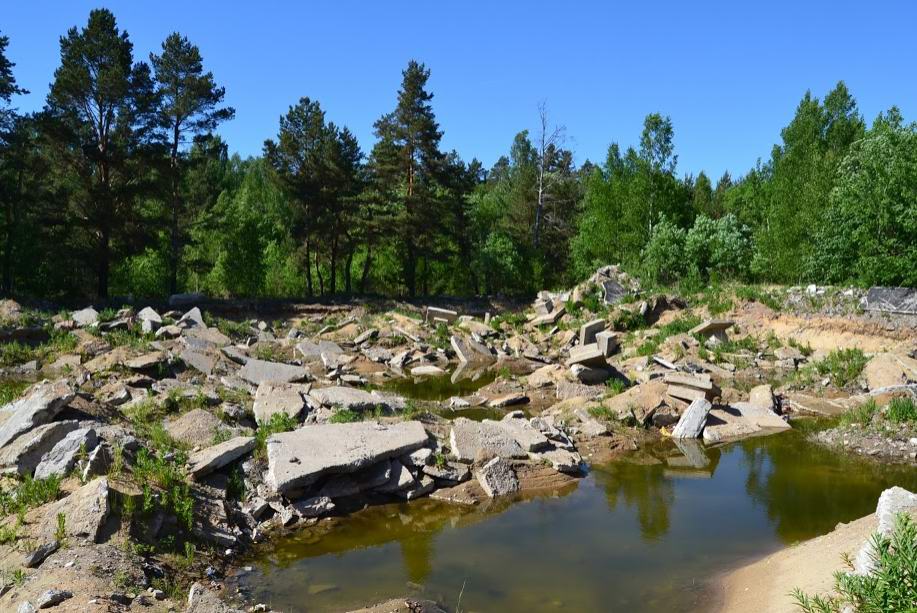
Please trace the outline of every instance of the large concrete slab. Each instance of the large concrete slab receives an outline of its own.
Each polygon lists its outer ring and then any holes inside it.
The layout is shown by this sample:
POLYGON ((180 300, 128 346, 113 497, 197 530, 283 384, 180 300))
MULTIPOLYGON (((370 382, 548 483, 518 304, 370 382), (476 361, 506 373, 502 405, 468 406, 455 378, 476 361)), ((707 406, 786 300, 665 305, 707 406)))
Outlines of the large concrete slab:
POLYGON ((272 416, 277 413, 284 413, 290 417, 296 418, 302 413, 306 406, 305 397, 311 389, 308 384, 264 382, 258 386, 255 396, 253 408, 254 415, 257 423, 262 424, 269 422, 272 416))
POLYGON ((20 435, 40 425, 50 422, 75 396, 75 392, 68 382, 64 380, 59 380, 51 383, 43 382, 32 387, 26 395, 0 408, 0 412, 10 415, 0 427, 0 449, 20 435))
POLYGON ((579 364, 586 366, 599 367, 607 365, 606 356, 597 343, 592 343, 575 347, 570 350, 570 354, 566 364, 568 366, 579 364))
POLYGON ((264 382, 291 383, 305 380, 309 378, 309 374, 306 369, 298 366, 255 359, 249 359, 238 372, 239 377, 255 385, 259 385, 264 382))
POLYGON ((198 479, 235 461, 253 450, 256 442, 254 437, 239 436, 194 453, 189 459, 189 472, 194 479, 198 479))
POLYGON ((268 466, 267 481, 275 490, 282 493, 306 487, 325 475, 353 473, 381 461, 404 455, 428 444, 428 435, 422 424, 416 420, 385 425, 369 422, 307 426, 294 431, 272 435, 267 442, 268 466))
POLYGON ((681 416, 672 433, 672 438, 698 438, 705 429, 705 425, 707 418, 712 406, 706 399, 701 398, 693 401, 681 416))
POLYGON ((874 311, 908 314, 917 314, 917 288, 893 287, 872 287, 868 291, 864 301, 866 311, 874 311))
POLYGON ((328 407, 336 407, 358 411, 371 410, 378 406, 391 410, 402 409, 405 405, 404 399, 400 397, 376 392, 369 392, 359 389, 341 386, 328 387, 311 389, 309 395, 321 404, 328 407))
POLYGON ((464 418, 457 418, 453 423, 450 435, 450 447, 453 454, 458 460, 468 462, 479 460, 487 460, 495 457, 510 458, 526 458, 527 454, 508 430, 493 422, 477 422, 464 418))

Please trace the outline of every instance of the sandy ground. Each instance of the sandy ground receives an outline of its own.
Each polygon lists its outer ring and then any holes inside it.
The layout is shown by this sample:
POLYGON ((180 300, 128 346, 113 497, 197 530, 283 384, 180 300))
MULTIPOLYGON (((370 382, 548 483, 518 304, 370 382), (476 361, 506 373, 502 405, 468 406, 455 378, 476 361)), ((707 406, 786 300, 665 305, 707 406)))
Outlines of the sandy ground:
POLYGON ((722 576, 717 583, 715 610, 732 613, 758 613, 764 611, 775 613, 799 613, 790 594, 796 586, 809 594, 825 594, 830 592, 833 585, 833 572, 844 569, 842 556, 845 552, 854 555, 875 529, 877 521, 874 514, 846 524, 839 524, 833 532, 784 549, 722 576))

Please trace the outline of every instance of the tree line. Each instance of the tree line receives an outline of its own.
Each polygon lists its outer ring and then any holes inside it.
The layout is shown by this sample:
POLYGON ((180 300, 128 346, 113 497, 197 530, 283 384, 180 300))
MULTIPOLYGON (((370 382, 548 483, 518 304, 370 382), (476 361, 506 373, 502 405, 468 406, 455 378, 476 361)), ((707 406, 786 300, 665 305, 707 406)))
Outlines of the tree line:
POLYGON ((638 146, 625 149, 613 142, 603 163, 576 163, 563 134, 540 105, 536 132, 521 131, 491 169, 443 149, 426 66, 412 60, 405 69, 392 109, 374 123, 375 143, 365 152, 349 128, 332 122, 318 101, 304 96, 289 108, 258 158, 234 156, 215 130, 235 115, 195 44, 174 32, 146 62, 135 58, 132 43, 109 10, 92 10, 85 26, 71 28, 60 40, 60 57, 43 110, 28 115, 16 112, 14 98, 24 92, 6 55, 9 39, 0 35, 0 188, 3 294, 57 299, 119 296, 154 297, 199 290, 213 296, 308 297, 358 293, 405 295, 525 294, 571 284, 605 263, 619 263, 653 283, 705 283, 727 279, 785 283, 816 282, 917 286, 917 127, 893 107, 868 125, 843 81, 821 100, 807 92, 768 157, 740 177, 678 176, 672 120, 656 112, 646 117, 638 146))

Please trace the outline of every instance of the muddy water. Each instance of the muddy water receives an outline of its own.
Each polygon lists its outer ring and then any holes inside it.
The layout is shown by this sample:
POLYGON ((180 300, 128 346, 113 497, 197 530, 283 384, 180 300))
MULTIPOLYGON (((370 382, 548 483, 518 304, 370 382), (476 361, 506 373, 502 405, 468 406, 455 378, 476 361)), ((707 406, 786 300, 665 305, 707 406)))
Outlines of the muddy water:
POLYGON ((409 594, 434 598, 465 611, 696 611, 709 609, 705 583, 718 572, 792 543, 831 531, 835 525, 873 512, 879 492, 892 485, 917 488, 917 470, 909 467, 888 467, 837 454, 806 442, 800 432, 793 431, 710 450, 697 446, 676 447, 668 441, 627 460, 593 467, 591 474, 570 489, 517 500, 496 500, 488 507, 472 509, 425 500, 373 507, 342 519, 327 522, 274 544, 253 563, 254 571, 242 580, 256 599, 285 611, 338 611, 409 594))
POLYGON ((426 401, 443 401, 455 396, 465 396, 473 393, 488 384, 494 381, 496 375, 493 370, 471 372, 454 371, 435 376, 413 377, 409 376, 394 378, 381 387, 385 390, 407 398, 426 401))

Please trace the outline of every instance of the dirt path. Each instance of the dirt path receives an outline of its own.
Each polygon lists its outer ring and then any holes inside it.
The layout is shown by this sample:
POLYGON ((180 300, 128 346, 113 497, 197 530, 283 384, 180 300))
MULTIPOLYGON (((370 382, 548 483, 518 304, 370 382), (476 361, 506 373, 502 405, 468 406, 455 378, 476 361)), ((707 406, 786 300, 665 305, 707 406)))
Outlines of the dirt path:
POLYGON ((723 576, 717 581, 716 602, 718 611, 733 613, 757 613, 763 611, 775 613, 799 613, 790 594, 796 586, 809 594, 830 592, 833 585, 833 572, 843 569, 842 554, 847 553, 854 554, 875 529, 876 515, 870 515, 846 524, 839 524, 833 532, 784 549, 723 576))

